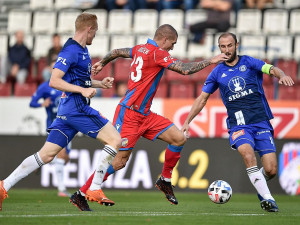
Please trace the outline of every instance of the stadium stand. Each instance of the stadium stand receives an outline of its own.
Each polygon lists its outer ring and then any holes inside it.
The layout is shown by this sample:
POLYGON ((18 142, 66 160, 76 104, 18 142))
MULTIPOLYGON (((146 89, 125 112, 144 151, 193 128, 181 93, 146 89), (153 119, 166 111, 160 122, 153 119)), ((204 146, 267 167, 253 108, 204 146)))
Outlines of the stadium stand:
POLYGON ((14 95, 17 96, 32 96, 36 90, 37 88, 37 84, 35 83, 28 83, 22 84, 16 83, 14 86, 14 95))
MULTIPOLYGON (((93 42, 93 47, 89 48, 93 63, 106 55, 111 49, 129 47, 146 42, 148 38, 152 38, 157 25, 168 23, 172 24, 178 31, 179 37, 174 49, 170 54, 177 58, 191 61, 200 58, 208 58, 219 53, 217 43, 218 33, 211 29, 207 31, 206 39, 203 45, 193 43, 189 40, 191 37, 187 29, 189 25, 206 19, 206 13, 203 9, 197 8, 192 10, 164 9, 160 13, 153 9, 139 9, 134 12, 122 9, 116 9, 109 12, 104 9, 86 9, 85 11, 97 14, 99 22, 99 31, 93 42)), ((239 54, 245 54, 268 61, 281 68, 295 79, 299 78, 300 44, 300 28, 299 24, 300 14, 300 0, 274 0, 273 7, 262 10, 244 8, 232 13, 230 31, 236 33, 240 42, 239 54)), ((56 1, 52 0, 20 0, 16 1, 4 1, 0 6, 1 10, 0 23, 0 46, 7 46, 0 49, 0 57, 5 57, 7 53, 7 47, 15 43, 15 38, 13 34, 16 30, 22 29, 25 33, 25 43, 32 52, 33 60, 30 74, 27 81, 39 84, 42 80, 41 71, 46 65, 44 58, 51 42, 51 35, 57 31, 60 35, 63 44, 69 37, 73 37, 75 17, 85 9, 75 8, 76 4, 75 0, 56 1)), ((186 78, 167 69, 157 95, 171 97, 171 91, 179 87, 173 87, 173 79, 182 81, 193 82, 194 89, 198 94, 198 86, 202 84, 213 67, 208 67, 196 74, 186 78), (172 80, 172 86, 167 84, 172 80)), ((106 75, 113 75, 118 80, 128 80, 130 59, 125 61, 121 59, 106 66, 96 78, 101 79, 106 75)), ((267 88, 266 95, 276 99, 279 89, 272 87, 274 80, 265 75, 263 85, 267 88)), ((101 95, 114 96, 110 91, 105 91, 101 95)))
POLYGON ((179 83, 175 82, 177 83, 171 83, 169 84, 170 90, 170 98, 194 98, 194 92, 195 88, 193 83, 192 82, 186 83, 179 83))
POLYGON ((257 9, 240 9, 238 12, 237 19, 237 23, 236 28, 238 33, 241 34, 245 33, 248 34, 258 34, 261 32, 262 22, 262 11, 261 11, 257 9))
POLYGON ((26 33, 30 33, 31 29, 32 16, 32 12, 28 10, 13 9, 15 10, 11 10, 8 15, 8 23, 7 32, 11 34, 12 34, 19 30, 23 30, 25 34, 26 33))
POLYGON ((266 9, 263 15, 263 29, 262 29, 264 33, 269 34, 283 35, 287 33, 288 29, 288 21, 289 15, 287 10, 283 9, 266 9))
POLYGON ((44 1, 38 0, 30 0, 30 8, 31 10, 44 9, 49 9, 53 8, 54 4, 53 0, 42 0, 44 1))
POLYGON ((108 53, 109 49, 109 42, 110 38, 109 35, 102 34, 98 34, 93 40, 93 47, 91 48, 89 48, 89 52, 92 58, 97 57, 103 57, 108 53))
POLYGON ((289 32, 292 34, 300 34, 300 28, 299 24, 300 18, 300 9, 295 9, 291 11, 290 15, 289 28, 289 32))
MULTIPOLYGON (((96 76, 93 76, 93 79, 100 80, 101 80, 105 77, 109 76, 113 76, 113 63, 111 63, 107 64, 96 76)), ((99 58, 92 58, 92 65, 99 61, 101 59, 99 58)))
POLYGON ((153 34, 157 28, 158 14, 158 13, 156 10, 152 9, 139 9, 134 12, 134 16, 133 31, 135 34, 149 34, 153 35, 153 34), (144 25, 147 24, 146 26, 144 25))
POLYGON ((126 10, 116 9, 115 10, 111 10, 108 16, 108 32, 112 34, 126 34, 131 33, 132 29, 132 22, 133 14, 130 10, 126 10))
POLYGON ((241 35, 240 42, 240 54, 243 55, 248 55, 259 58, 265 58, 266 54, 265 52, 266 50, 266 36, 264 35, 259 35, 243 34, 245 35, 241 35))
POLYGON ((192 10, 187 10, 185 14, 185 26, 189 26, 198 22, 202 22, 206 20, 207 18, 207 12, 205 10, 201 9, 190 9, 192 10))
POLYGON ((283 70, 287 75, 291 76, 291 78, 295 81, 299 80, 298 75, 297 77, 298 71, 298 65, 296 60, 292 59, 287 59, 289 60, 283 59, 279 59, 276 66, 283 70))
POLYGON ((116 82, 121 81, 128 81, 129 76, 130 74, 130 70, 129 70, 131 62, 131 60, 129 59, 124 59, 120 58, 114 62, 114 77, 116 82))
POLYGON ((266 55, 267 59, 271 60, 272 61, 276 59, 283 58, 291 58, 292 56, 292 51, 293 37, 289 35, 280 36, 278 35, 269 35, 267 39, 267 48, 266 55))
POLYGON ((57 12, 52 10, 37 10, 33 12, 33 17, 32 32, 35 34, 45 33, 46 34, 53 34, 56 30, 57 16, 57 12))
POLYGON ((129 35, 114 34, 116 35, 111 35, 111 42, 110 49, 123 48, 133 47, 135 43, 135 37, 136 36, 127 34, 129 35))
POLYGON ((12 93, 11 87, 11 83, 8 83, 4 84, 0 83, 0 96, 2 97, 7 96, 5 97, 11 96, 11 91, 12 93))
MULTIPOLYGON (((74 24, 77 16, 81 13, 81 11, 77 9, 64 9, 58 12, 57 31, 57 32, 61 34, 64 33, 73 33, 75 32, 75 28, 74 24)), ((60 1, 59 1, 57 2, 62 2, 60 1)))
POLYGON ((179 34, 183 32, 184 24, 184 13, 182 10, 178 9, 163 9, 165 10, 161 10, 159 16, 159 25, 166 24, 170 24, 176 29, 179 34))

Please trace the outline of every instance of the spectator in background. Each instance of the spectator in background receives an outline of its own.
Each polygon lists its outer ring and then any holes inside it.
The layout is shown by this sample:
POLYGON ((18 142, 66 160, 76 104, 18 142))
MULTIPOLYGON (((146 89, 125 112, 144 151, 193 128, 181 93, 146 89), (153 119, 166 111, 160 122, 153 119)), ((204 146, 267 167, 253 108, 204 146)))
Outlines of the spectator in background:
MULTIPOLYGON (((47 59, 47 64, 48 66, 44 68, 43 73, 42 71, 43 78, 48 77, 50 78, 52 70, 51 65, 52 62, 55 61, 56 61, 58 55, 62 48, 60 35, 56 33, 52 35, 52 47, 48 50, 47 59)), ((48 80, 43 80, 46 81, 48 80)))
POLYGON ((195 9, 199 2, 199 0, 161 0, 162 4, 162 8, 165 9, 175 9, 183 7, 184 10, 187 11, 185 10, 195 9))
POLYGON ((235 0, 201 0, 200 4, 202 8, 207 10, 207 20, 205 21, 194 24, 189 27, 190 32, 195 35, 194 36, 193 40, 196 44, 197 43, 203 44, 205 37, 205 29, 212 28, 217 30, 217 32, 223 32, 227 31, 230 27, 230 14, 235 0))
POLYGON ((246 7, 249 8, 256 8, 261 10, 264 9, 267 3, 272 3, 275 1, 271 0, 245 0, 246 4, 246 7))
POLYGON ((18 83, 25 83, 27 77, 29 72, 29 68, 31 60, 31 55, 30 51, 26 46, 24 43, 24 32, 20 30, 15 33, 16 42, 13 46, 9 48, 8 54, 9 66, 8 65, 9 70, 9 74, 15 81, 15 78, 18 83))

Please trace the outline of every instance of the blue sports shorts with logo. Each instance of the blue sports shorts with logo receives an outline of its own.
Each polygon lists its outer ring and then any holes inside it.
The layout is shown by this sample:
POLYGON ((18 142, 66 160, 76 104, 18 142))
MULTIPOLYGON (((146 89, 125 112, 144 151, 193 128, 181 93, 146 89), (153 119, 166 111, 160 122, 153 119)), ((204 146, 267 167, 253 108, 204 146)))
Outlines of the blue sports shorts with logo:
POLYGON ((246 125, 240 125, 233 128, 229 131, 229 138, 231 147, 235 150, 240 146, 244 144, 250 144, 254 150, 254 151, 258 153, 261 158, 264 154, 266 154, 274 152, 276 152, 276 149, 273 137, 273 133, 274 133, 273 129, 269 121, 265 121, 254 124, 246 125))
POLYGON ((64 116, 58 116, 47 130, 49 133, 47 141, 58 145, 63 148, 67 146, 68 144, 78 132, 82 133, 93 138, 96 138, 99 132, 109 121, 104 117, 96 110, 92 109, 89 113, 80 113, 64 116))

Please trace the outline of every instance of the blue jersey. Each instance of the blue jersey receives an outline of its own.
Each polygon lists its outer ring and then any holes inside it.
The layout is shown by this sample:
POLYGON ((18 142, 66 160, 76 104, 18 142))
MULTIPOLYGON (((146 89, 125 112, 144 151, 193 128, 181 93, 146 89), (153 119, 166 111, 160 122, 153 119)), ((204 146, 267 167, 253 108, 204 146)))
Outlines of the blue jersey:
POLYGON ((51 103, 48 107, 44 108, 46 109, 47 117, 47 128, 49 127, 56 117, 57 111, 59 105, 60 99, 62 92, 53 88, 52 89, 49 85, 49 81, 46 81, 39 86, 37 90, 32 97, 30 104, 30 107, 36 108, 41 107, 41 104, 37 102, 41 99, 46 99, 50 97, 51 101, 51 103))
POLYGON ((227 109, 228 118, 227 119, 227 124, 228 130, 239 125, 246 125, 253 124, 272 119, 273 116, 265 96, 262 84, 263 80, 262 66, 266 63, 262 61, 249 56, 239 56, 239 60, 235 66, 229 66, 224 62, 216 66, 205 82, 203 88, 203 92, 212 93, 219 88, 223 103, 227 109))
MULTIPOLYGON (((61 71, 66 72, 62 79, 67 82, 85 88, 91 87, 91 59, 87 47, 84 48, 78 43, 71 38, 69 38, 67 42, 66 42, 58 56, 56 63, 55 62, 54 68, 60 69, 61 71)), ((64 92, 61 99, 57 114, 58 116, 69 115, 73 115, 79 113, 77 112, 83 113, 90 110, 89 103, 89 99, 83 97, 80 93, 64 92)))

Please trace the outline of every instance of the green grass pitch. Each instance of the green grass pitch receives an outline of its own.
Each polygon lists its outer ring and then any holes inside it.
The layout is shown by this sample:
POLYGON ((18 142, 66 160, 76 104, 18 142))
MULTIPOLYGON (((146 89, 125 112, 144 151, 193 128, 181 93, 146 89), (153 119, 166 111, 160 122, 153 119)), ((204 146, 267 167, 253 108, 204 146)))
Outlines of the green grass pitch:
POLYGON ((3 205, 3 209, 0 213, 0 225, 25 225, 29 224, 40 225, 90 225, 94 224, 101 225, 145 225, 149 224, 162 225, 197 225, 215 224, 228 225, 288 225, 296 225, 300 224, 300 196, 275 195, 280 211, 279 213, 267 213, 260 208, 258 199, 255 194, 237 194, 233 193, 231 200, 227 203, 223 205, 218 205, 211 202, 206 193, 191 193, 175 192, 179 203, 177 206, 171 205, 160 191, 111 191, 105 190, 106 195, 117 203, 112 207, 101 206, 96 203, 88 203, 94 212, 81 212, 74 206, 68 202, 68 198, 57 197, 57 190, 39 189, 32 190, 18 189, 14 189, 9 192, 9 198, 4 200, 3 205))

